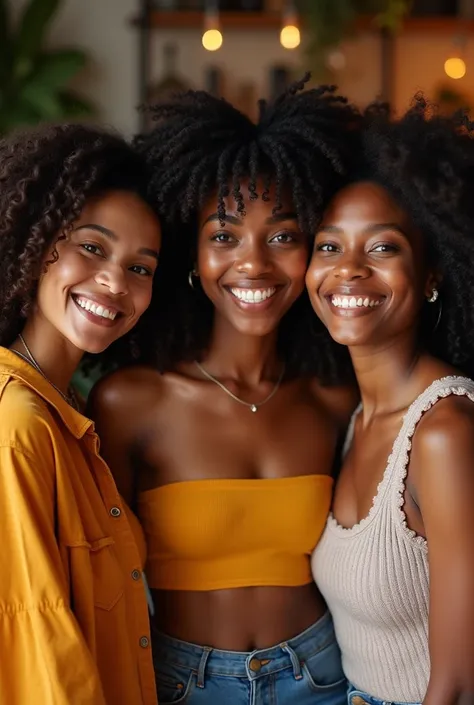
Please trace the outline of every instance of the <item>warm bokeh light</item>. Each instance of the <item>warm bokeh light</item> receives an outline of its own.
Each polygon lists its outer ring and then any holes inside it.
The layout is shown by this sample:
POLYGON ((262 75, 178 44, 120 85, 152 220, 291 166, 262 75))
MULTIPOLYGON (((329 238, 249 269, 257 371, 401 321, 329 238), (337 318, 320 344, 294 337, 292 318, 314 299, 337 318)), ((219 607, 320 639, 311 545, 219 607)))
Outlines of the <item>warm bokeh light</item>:
POLYGON ((209 51, 215 51, 219 49, 222 45, 223 41, 223 37, 221 32, 217 29, 209 29, 205 31, 202 37, 202 44, 205 49, 209 51))
POLYGON ((455 57, 450 57, 452 58, 447 59, 444 65, 444 69, 447 76, 453 79, 460 79, 464 77, 466 73, 466 65, 463 59, 455 57))
POLYGON ((328 53, 326 60, 326 64, 328 68, 334 71, 343 71, 346 67, 346 56, 340 49, 336 49, 328 53))
POLYGON ((283 47, 287 49, 293 49, 297 48, 300 44, 301 39, 300 35, 300 31, 298 27, 294 25, 285 25, 282 29, 280 33, 280 42, 283 47))

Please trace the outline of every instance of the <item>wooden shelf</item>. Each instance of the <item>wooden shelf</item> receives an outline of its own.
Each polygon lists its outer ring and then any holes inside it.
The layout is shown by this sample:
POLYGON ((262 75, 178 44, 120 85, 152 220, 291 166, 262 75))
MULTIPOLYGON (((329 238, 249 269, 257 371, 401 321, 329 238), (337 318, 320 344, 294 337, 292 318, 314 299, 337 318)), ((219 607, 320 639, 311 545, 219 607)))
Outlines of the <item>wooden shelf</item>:
MULTIPOLYGON (((281 16, 278 12, 274 14, 257 12, 223 12, 219 12, 219 20, 223 28, 246 29, 256 29, 261 30, 279 28, 281 27, 281 16)), ((151 27, 156 29, 197 28, 202 28, 204 21, 204 13, 197 11, 152 11, 150 21, 151 27)))
MULTIPOLYGON (((282 19, 280 13, 242 12, 223 12, 219 14, 221 25, 224 29, 253 30, 269 30, 281 28, 282 19)), ((458 17, 411 17, 407 18, 403 24, 403 32, 448 32, 453 33, 474 32, 474 21, 458 17)), ((197 11, 165 11, 153 10, 150 16, 150 26, 154 29, 201 29, 204 22, 204 13, 197 11)), ((368 31, 377 29, 372 17, 361 17, 357 23, 359 29, 368 31)), ((134 19, 134 24, 141 25, 140 19, 134 19)))
POLYGON ((403 24, 403 30, 409 32, 424 32, 428 33, 433 32, 453 33, 453 34, 466 32, 470 33, 474 31, 474 20, 461 17, 431 16, 433 17, 410 17, 405 20, 403 24))

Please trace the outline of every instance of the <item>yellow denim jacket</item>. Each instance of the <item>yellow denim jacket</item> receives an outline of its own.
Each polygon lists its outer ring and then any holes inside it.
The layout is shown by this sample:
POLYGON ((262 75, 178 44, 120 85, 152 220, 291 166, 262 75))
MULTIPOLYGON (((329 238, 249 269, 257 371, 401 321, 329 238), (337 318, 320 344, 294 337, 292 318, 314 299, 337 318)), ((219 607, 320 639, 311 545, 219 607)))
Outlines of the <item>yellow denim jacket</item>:
POLYGON ((120 498, 110 471, 98 454, 99 444, 92 422, 69 406, 57 391, 33 368, 11 351, 0 347, 0 705, 157 705, 152 659, 148 612, 142 574, 142 560, 127 512, 120 498))

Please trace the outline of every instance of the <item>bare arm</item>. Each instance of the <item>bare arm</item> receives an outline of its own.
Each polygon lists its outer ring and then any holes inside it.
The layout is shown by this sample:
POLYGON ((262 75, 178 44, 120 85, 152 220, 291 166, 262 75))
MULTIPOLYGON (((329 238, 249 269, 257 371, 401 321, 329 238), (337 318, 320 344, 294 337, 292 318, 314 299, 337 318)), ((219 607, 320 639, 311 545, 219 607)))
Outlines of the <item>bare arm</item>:
POLYGON ((135 484, 132 463, 133 439, 135 426, 134 421, 135 416, 133 387, 127 371, 120 371, 105 378, 97 383, 90 394, 88 402, 87 413, 94 421, 100 441, 100 451, 102 456, 111 469, 120 494, 129 506, 133 506, 135 484))
POLYGON ((414 469, 413 478, 428 541, 430 578, 429 643, 431 666, 429 685, 423 705, 474 705, 474 411, 472 403, 462 398, 438 409, 422 422, 414 444, 411 465, 414 469))

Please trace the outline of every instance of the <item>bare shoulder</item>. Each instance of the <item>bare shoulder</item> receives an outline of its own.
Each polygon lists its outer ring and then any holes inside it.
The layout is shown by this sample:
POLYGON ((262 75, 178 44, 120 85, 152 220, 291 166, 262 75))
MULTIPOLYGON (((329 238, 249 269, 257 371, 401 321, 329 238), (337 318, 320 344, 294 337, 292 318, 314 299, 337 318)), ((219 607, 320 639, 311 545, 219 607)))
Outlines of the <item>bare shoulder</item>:
POLYGON ((130 421, 135 420, 139 423, 143 413, 149 412, 150 406, 159 400, 163 384, 162 376, 157 370, 147 367, 136 366, 119 370, 111 373, 102 378, 93 388, 88 399, 87 410, 91 418, 100 423, 107 420, 120 426, 123 421, 127 421, 127 428, 131 426, 130 421))
POLYGON ((435 457, 439 454, 446 459, 446 453, 457 453, 465 448, 470 451, 474 448, 474 403, 466 396, 451 395, 438 401, 432 408, 425 413, 419 422, 413 442, 412 457, 435 457))
POLYGON ((340 426, 344 428, 347 426, 352 415, 360 400, 359 389, 355 386, 336 386, 322 385, 317 379, 313 378, 310 382, 310 388, 316 400, 325 406, 328 411, 335 419, 340 426))

